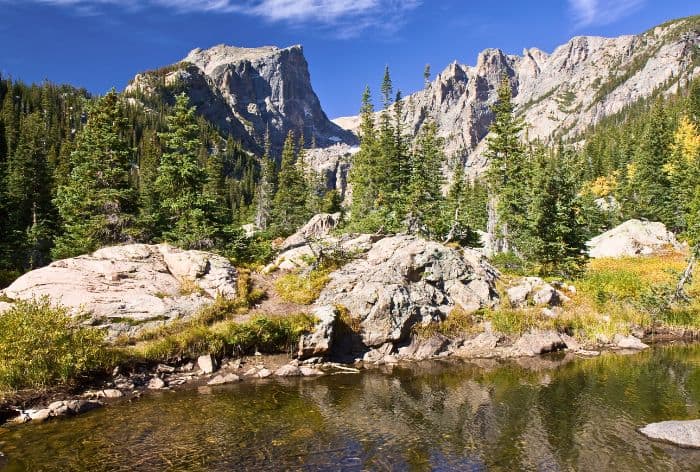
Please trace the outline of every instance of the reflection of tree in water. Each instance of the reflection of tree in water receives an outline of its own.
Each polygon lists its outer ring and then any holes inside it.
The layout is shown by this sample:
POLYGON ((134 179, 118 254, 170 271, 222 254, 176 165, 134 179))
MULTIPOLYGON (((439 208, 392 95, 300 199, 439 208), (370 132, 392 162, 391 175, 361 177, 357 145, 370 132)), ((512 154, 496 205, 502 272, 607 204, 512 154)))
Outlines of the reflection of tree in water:
POLYGON ((118 405, 74 419, 0 432, 0 447, 15 469, 72 470, 251 470, 307 469, 316 470, 434 470, 689 470, 700 461, 700 451, 683 450, 649 441, 636 432, 636 428, 650 421, 697 416, 700 399, 700 346, 685 348, 660 348, 635 356, 604 355, 599 358, 579 361, 572 358, 526 359, 513 362, 450 360, 389 367, 356 375, 336 375, 315 380, 293 379, 257 383, 251 382, 211 390, 212 394, 168 393, 129 404, 118 405))

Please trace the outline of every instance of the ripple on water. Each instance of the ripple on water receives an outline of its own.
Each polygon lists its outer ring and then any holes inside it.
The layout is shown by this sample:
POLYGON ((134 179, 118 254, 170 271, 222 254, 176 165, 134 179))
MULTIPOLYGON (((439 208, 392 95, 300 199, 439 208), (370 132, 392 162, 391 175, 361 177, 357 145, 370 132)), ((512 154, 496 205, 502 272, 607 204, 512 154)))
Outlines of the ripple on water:
POLYGON ((700 453, 650 441, 636 431, 644 423, 671 418, 683 419, 697 414, 700 403, 700 347, 657 348, 637 356, 606 356, 576 361, 546 370, 532 368, 528 363, 501 363, 482 368, 466 363, 431 362, 394 369, 390 374, 371 370, 360 375, 332 376, 312 381, 296 380, 283 382, 245 383, 213 389, 208 396, 189 391, 149 396, 132 404, 119 404, 69 420, 0 431, 0 450, 5 454, 6 470, 88 470, 92 471, 187 470, 531 470, 551 471, 568 470, 698 470, 700 453))

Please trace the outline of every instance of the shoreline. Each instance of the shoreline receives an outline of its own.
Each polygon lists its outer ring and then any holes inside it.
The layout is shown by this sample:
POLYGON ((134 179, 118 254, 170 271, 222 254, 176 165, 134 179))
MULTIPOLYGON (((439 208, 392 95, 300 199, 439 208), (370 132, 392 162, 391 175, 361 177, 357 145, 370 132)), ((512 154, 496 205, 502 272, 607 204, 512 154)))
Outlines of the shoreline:
POLYGON ((26 424, 35 424, 50 420, 71 417, 99 408, 135 401, 146 395, 169 391, 174 392, 204 388, 207 394, 213 387, 241 382, 268 380, 279 380, 293 377, 312 379, 331 375, 350 374, 360 374, 365 370, 419 363, 425 361, 448 360, 479 363, 485 361, 522 363, 523 359, 531 361, 525 364, 530 368, 540 367, 553 368, 576 359, 594 358, 606 354, 627 355, 640 353, 648 348, 662 347, 678 343, 687 344, 700 344, 700 331, 662 328, 651 336, 646 336, 639 341, 647 342, 642 347, 632 348, 600 343, 585 345, 585 349, 557 348, 534 355, 504 355, 510 347, 525 336, 546 336, 546 331, 531 331, 515 338, 509 338, 510 345, 474 356, 464 356, 454 349, 421 358, 399 358, 391 356, 373 361, 356 360, 351 363, 334 362, 329 359, 313 358, 302 361, 287 354, 269 354, 245 356, 234 359, 225 359, 211 372, 200 369, 196 360, 182 360, 179 365, 159 364, 136 364, 116 367, 111 375, 96 376, 76 385, 49 387, 45 389, 20 391, 8 396, 0 405, 0 427, 6 428, 26 424), (562 358, 553 363, 552 355, 565 354, 562 358))

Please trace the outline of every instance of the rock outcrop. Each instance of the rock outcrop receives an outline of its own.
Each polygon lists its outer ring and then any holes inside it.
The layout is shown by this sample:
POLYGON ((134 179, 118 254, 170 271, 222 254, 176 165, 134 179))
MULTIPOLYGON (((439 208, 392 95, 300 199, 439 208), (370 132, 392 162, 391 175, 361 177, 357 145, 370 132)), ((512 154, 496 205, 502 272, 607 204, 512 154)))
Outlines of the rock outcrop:
POLYGON ((372 348, 405 340, 415 325, 443 321, 457 306, 468 313, 494 304, 498 298, 495 288, 497 273, 478 252, 466 249, 461 251, 415 237, 399 235, 383 239, 375 243, 365 256, 353 261, 331 274, 331 280, 321 293, 316 305, 342 306, 358 325, 362 343, 365 347, 372 348))
POLYGON ((215 125, 224 133, 239 139, 248 150, 261 154, 268 129, 274 156, 278 155, 288 132, 303 133, 309 146, 314 142, 320 147, 327 147, 339 143, 355 144, 357 140, 353 134, 331 122, 322 109, 318 98, 313 90, 306 60, 301 45, 284 48, 271 47, 247 48, 220 45, 207 49, 194 49, 181 63, 158 70, 137 75, 127 87, 125 91, 127 95, 165 93, 165 100, 171 100, 175 91, 184 91, 199 113, 215 125))
POLYGON ((287 238, 281 245, 280 250, 284 251, 305 245, 311 240, 325 238, 335 229, 340 222, 341 217, 340 213, 331 214, 321 213, 314 216, 303 226, 292 235, 287 238))
POLYGON ((199 251, 184 251, 165 244, 156 245, 133 244, 103 248, 89 255, 56 261, 50 265, 24 274, 1 293, 13 300, 27 300, 47 296, 54 302, 69 307, 74 314, 88 319, 87 323, 102 327, 107 327, 112 337, 122 334, 132 335, 145 328, 190 316, 206 305, 211 304, 218 294, 231 299, 236 296, 236 270, 227 259, 210 253, 199 251))
MULTIPOLYGON (((465 161, 467 174, 477 175, 483 172, 488 164, 483 154, 485 141, 493 116, 491 110, 501 78, 506 75, 510 80, 517 112, 528 124, 527 132, 530 139, 544 140, 575 136, 594 123, 655 92, 671 93, 699 74, 700 44, 700 17, 693 17, 666 23, 642 34, 609 38, 585 36, 575 37, 549 54, 536 48, 525 49, 521 55, 509 55, 498 49, 487 49, 480 53, 473 67, 453 62, 422 90, 407 97, 403 117, 405 129, 416 132, 427 118, 438 123, 440 135, 445 139, 447 155, 461 155, 465 161)), ((359 128, 359 117, 345 117, 334 120, 337 124, 355 131, 359 128)))
POLYGON ((515 308, 520 308, 530 304, 541 306, 557 306, 570 300, 569 297, 539 277, 524 277, 517 282, 517 284, 507 289, 506 292, 511 306, 515 308))
POLYGON ((640 432, 649 438, 671 443, 683 447, 696 448, 700 448, 700 419, 695 420, 681 421, 667 421, 649 424, 640 429, 640 432))
POLYGON ((611 258, 630 257, 653 254, 661 251, 678 250, 682 248, 672 232, 668 231, 663 223, 643 221, 632 219, 592 239, 586 243, 589 249, 589 256, 593 258, 611 258))

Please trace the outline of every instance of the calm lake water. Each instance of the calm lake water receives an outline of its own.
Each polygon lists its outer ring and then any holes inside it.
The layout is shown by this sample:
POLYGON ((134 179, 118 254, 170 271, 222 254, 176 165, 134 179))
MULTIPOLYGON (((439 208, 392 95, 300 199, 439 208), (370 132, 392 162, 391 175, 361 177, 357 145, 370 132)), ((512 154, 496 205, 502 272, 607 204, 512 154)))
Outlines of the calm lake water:
POLYGON ((700 346, 661 347, 631 356, 605 355, 595 359, 576 359, 568 362, 560 357, 509 362, 429 362, 311 380, 249 382, 198 391, 168 392, 98 410, 76 418, 39 425, 0 429, 3 471, 28 470, 34 471, 243 470, 421 470, 646 471, 700 470, 700 452, 649 441, 635 429, 655 420, 700 418, 700 346))

